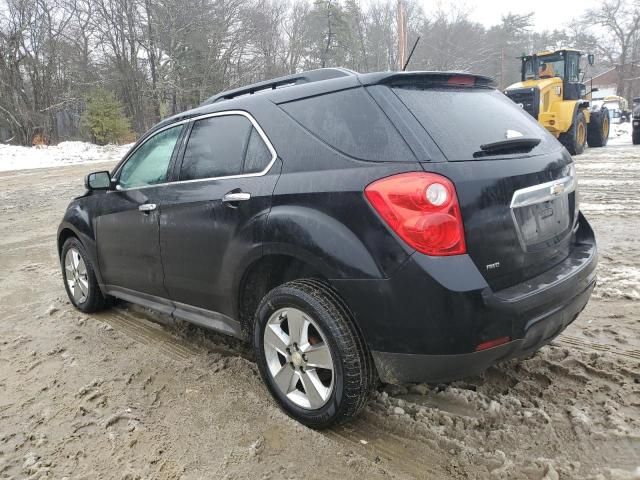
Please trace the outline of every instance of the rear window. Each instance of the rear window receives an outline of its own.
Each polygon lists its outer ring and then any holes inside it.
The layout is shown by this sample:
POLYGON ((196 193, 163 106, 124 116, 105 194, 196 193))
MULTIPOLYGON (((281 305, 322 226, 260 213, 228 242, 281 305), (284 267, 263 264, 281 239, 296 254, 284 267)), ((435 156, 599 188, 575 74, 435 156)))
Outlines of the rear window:
POLYGON ((430 88, 426 89, 405 86, 392 88, 394 92, 422 125, 449 160, 469 160, 474 158, 474 153, 479 151, 481 145, 499 141, 516 136, 540 137, 543 141, 526 154, 509 154, 495 156, 501 158, 540 154, 557 147, 557 143, 549 141, 553 138, 536 120, 516 105, 502 93, 492 89, 470 88, 430 88))
POLYGON ((415 157, 394 126, 363 88, 355 88, 290 102, 279 106, 299 123, 317 137, 334 148, 348 155, 362 160, 381 161, 415 161, 415 157))

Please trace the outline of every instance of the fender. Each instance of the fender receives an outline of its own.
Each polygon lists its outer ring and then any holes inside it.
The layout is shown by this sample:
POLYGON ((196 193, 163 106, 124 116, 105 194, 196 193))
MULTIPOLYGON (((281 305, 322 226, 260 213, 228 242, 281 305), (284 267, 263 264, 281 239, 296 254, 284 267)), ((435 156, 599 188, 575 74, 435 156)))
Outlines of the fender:
POLYGON ((273 207, 269 215, 265 232, 263 247, 263 255, 285 254, 296 258, 310 265, 328 279, 361 279, 384 278, 384 274, 366 247, 356 235, 338 220, 320 211, 311 208, 286 205, 273 207))
POLYGON ((74 236, 77 237, 85 248, 92 264, 100 287, 104 293, 103 283, 98 260, 96 239, 94 225, 94 221, 91 212, 95 210, 95 200, 90 197, 82 197, 81 202, 80 199, 72 201, 65 212, 63 219, 58 228, 57 235, 57 246, 59 256, 65 239, 66 239, 65 231, 71 231, 74 236))
MULTIPOLYGON (((578 100, 568 100, 556 102, 552 105, 551 113, 556 122, 555 129, 557 133, 566 133, 571 127, 577 115, 578 110, 582 107, 582 101, 578 100)), ((588 121, 588 116, 587 117, 587 123, 588 121)))

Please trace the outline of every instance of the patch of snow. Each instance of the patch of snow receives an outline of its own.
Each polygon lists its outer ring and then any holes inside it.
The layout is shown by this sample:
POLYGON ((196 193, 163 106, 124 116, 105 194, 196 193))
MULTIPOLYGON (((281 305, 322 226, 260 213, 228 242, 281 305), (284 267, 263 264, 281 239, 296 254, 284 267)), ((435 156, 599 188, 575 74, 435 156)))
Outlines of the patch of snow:
POLYGON ((618 145, 631 144, 632 128, 631 122, 623 122, 625 123, 611 125, 611 129, 608 144, 613 145, 618 145))
POLYGON ((85 142, 75 141, 66 141, 54 146, 32 147, 26 147, 0 144, 0 171, 7 171, 54 167, 86 163, 114 161, 114 163, 121 159, 127 151, 131 148, 132 144, 122 145, 112 145, 100 146, 85 142))
POLYGON ((609 265, 605 263, 599 267, 598 283, 594 295, 600 298, 619 298, 633 300, 640 300, 640 269, 634 266, 622 265, 609 265))

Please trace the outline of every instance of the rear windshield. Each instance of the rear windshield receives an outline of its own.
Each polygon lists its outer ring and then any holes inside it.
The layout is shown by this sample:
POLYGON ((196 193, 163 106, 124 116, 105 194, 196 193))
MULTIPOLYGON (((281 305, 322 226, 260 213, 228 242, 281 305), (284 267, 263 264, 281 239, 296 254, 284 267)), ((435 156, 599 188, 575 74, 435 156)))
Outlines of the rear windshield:
POLYGON ((540 138, 542 142, 527 153, 496 155, 489 155, 498 158, 535 155, 545 153, 558 147, 552 136, 532 117, 497 90, 480 88, 454 88, 448 87, 423 89, 411 86, 393 87, 394 92, 419 121, 448 159, 452 161, 461 160, 471 160, 482 145, 520 136, 540 138))

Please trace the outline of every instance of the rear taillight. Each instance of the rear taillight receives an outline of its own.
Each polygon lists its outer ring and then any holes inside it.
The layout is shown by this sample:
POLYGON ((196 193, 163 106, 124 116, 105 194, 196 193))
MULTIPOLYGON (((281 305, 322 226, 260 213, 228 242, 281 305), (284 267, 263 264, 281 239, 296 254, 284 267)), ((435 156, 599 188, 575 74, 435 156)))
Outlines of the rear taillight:
POLYGON ((432 173, 413 172, 391 176, 376 181, 365 187, 365 196, 373 207, 394 232, 411 247, 424 254, 435 256, 457 255, 466 253, 463 225, 458 200, 453 183, 445 177, 432 173))

